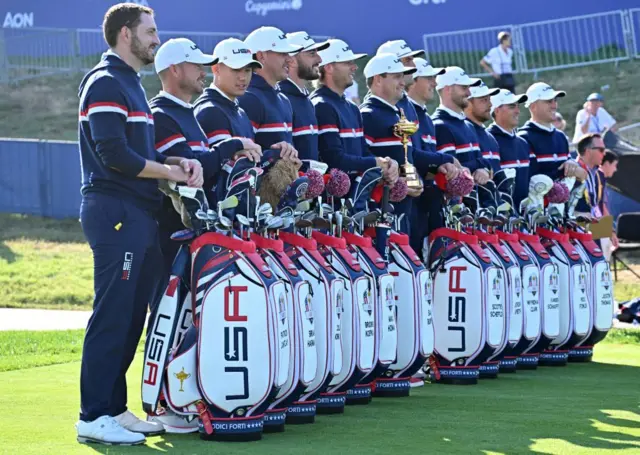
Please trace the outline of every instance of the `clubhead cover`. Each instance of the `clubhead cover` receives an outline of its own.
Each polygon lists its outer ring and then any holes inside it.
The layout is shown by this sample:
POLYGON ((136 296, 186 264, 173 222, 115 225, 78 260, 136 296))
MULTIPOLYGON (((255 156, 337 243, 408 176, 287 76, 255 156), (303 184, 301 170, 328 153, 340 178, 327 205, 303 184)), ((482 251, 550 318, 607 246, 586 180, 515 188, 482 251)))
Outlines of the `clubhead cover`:
POLYGON ((382 170, 377 167, 366 170, 363 174, 353 178, 349 194, 349 198, 353 200, 353 205, 352 214, 365 210, 368 202, 374 189, 382 179, 382 170))
POLYGON ((289 207, 295 209, 299 201, 303 200, 305 198, 309 184, 309 178, 306 176, 301 176, 288 185, 284 193, 277 204, 277 211, 282 211, 285 207, 289 207))
POLYGON ((306 174, 310 170, 314 170, 318 172, 322 175, 326 174, 328 168, 328 164, 313 160, 302 160, 302 165, 300 171, 306 174))
POLYGON ((274 211, 288 188, 298 177, 298 165, 292 161, 286 160, 277 160, 274 164, 269 167, 259 184, 258 193, 262 202, 269 203, 274 211))
POLYGON ((529 184, 529 192, 528 197, 521 202, 519 209, 521 214, 526 214, 534 210, 538 210, 542 211, 544 208, 544 196, 550 191, 553 186, 553 180, 547 176, 542 174, 531 176, 529 184))

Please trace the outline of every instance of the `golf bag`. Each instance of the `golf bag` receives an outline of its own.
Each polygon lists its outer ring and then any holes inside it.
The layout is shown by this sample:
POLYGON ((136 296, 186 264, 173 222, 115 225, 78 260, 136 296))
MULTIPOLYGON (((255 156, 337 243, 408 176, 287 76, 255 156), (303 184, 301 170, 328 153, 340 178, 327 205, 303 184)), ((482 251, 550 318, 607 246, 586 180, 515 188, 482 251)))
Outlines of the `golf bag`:
MULTIPOLYGON (((281 388, 275 399, 270 405, 266 415, 271 418, 269 423, 265 420, 265 431, 267 431, 270 422, 273 429, 282 429, 286 411, 286 423, 294 424, 313 423, 315 419, 316 408, 314 403, 298 403, 298 399, 315 378, 317 369, 317 355, 315 343, 315 327, 311 304, 312 292, 310 283, 302 279, 299 271, 284 252, 284 246, 281 240, 264 237, 254 233, 251 238, 258 248, 258 252, 277 277, 284 282, 287 290, 285 295, 286 301, 286 318, 288 322, 289 346, 289 371, 286 382, 281 388)), ((282 302, 278 302, 279 317, 283 318, 282 302)))
POLYGON ((375 326, 376 310, 373 300, 373 289, 376 283, 365 274, 358 259, 348 251, 345 239, 331 236, 314 230, 313 239, 317 240, 319 253, 330 263, 335 274, 343 279, 345 286, 341 310, 337 315, 341 320, 342 367, 340 373, 333 377, 327 392, 336 396, 345 396, 346 400, 355 399, 363 399, 368 402, 371 395, 365 391, 362 397, 354 395, 354 386, 373 369, 375 354, 375 326))
MULTIPOLYGON (((550 347, 552 341, 560 334, 560 307, 558 267, 542 244, 540 237, 536 235, 519 232, 518 236, 526 251, 535 262, 539 271, 539 275, 532 274, 524 285, 528 293, 534 298, 537 289, 539 297, 539 308, 541 316, 541 335, 531 348, 518 358, 518 368, 529 369, 536 369, 544 352, 550 347)), ((543 355, 547 359, 557 354, 547 352, 543 355)))
MULTIPOLYGON (((418 256, 409 245, 409 238, 406 234, 392 233, 389 238, 390 252, 389 271, 394 278, 394 282, 396 305, 396 318, 398 337, 396 359, 386 372, 384 376, 396 379, 407 380, 423 367, 433 352, 434 336, 432 310, 433 289, 431 275, 425 268, 418 256)), ((383 381, 377 381, 377 386, 383 381)))
MULTIPOLYGON (((529 354, 530 349, 540 340, 542 324, 540 305, 540 272, 536 264, 519 241, 518 234, 495 231, 504 250, 509 256, 512 262, 519 267, 520 282, 518 286, 518 273, 508 277, 513 284, 511 291, 512 302, 520 299, 522 318, 522 327, 519 340, 515 341, 515 330, 512 317, 510 326, 509 345, 505 351, 505 356, 516 356, 516 368, 536 368, 537 362, 537 354, 529 354), (513 326, 514 332, 510 332, 513 326), (532 363, 527 360, 534 360, 532 363)), ((512 314, 516 313, 517 304, 512 314)))
POLYGON ((542 244, 549 253, 558 270, 558 283, 550 283, 549 287, 557 295, 559 308, 559 334, 552 342, 548 349, 540 354, 540 365, 559 366, 566 365, 569 349, 586 337, 592 324, 587 285, 587 269, 577 250, 569 241, 569 235, 555 232, 544 228, 538 228, 538 233, 541 238, 542 244))
POLYGON ((591 361, 594 345, 605 338, 612 325, 613 311, 613 284, 608 263, 604 258, 601 250, 592 238, 591 234, 569 230, 568 232, 571 242, 578 252, 587 268, 587 291, 589 295, 591 318, 592 323, 585 338, 578 342, 574 347, 570 347, 569 354, 569 361, 579 362, 584 361, 591 361))
POLYGON ((301 278, 310 283, 312 289, 311 300, 317 361, 317 370, 314 380, 307 386, 296 405, 312 405, 316 403, 317 413, 344 413, 345 398, 344 394, 337 394, 327 393, 327 389, 334 377, 340 374, 342 367, 341 322, 338 314, 342 312, 345 288, 344 281, 336 276, 331 266, 318 251, 316 241, 295 233, 282 232, 281 237, 284 243, 284 251, 299 271, 301 278))
POLYGON ((484 247, 485 252, 489 255, 493 263, 498 269, 497 279, 487 283, 495 299, 491 301, 491 312, 500 311, 500 304, 504 310, 505 326, 502 345, 496 349, 494 354, 485 362, 481 365, 479 370, 480 378, 496 378, 499 372, 515 372, 517 357, 512 351, 512 347, 521 338, 523 318, 522 316, 521 273, 519 266, 513 262, 500 243, 497 235, 475 230, 474 234, 484 247))
POLYGON ((497 353, 503 347, 505 335, 504 277, 479 244, 478 237, 447 228, 440 228, 430 233, 429 264, 433 279, 433 323, 435 334, 434 352, 430 360, 432 381, 453 384, 476 384, 479 377, 479 365, 497 353), (495 295, 493 284, 502 295, 495 295))

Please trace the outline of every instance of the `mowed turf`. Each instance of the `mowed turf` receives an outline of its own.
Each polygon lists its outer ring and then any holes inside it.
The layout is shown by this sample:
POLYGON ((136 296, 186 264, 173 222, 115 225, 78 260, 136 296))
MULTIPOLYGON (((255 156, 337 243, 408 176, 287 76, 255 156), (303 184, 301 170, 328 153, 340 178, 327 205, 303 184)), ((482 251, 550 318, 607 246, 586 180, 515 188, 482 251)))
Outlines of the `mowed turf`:
MULTIPOLYGON (((287 426, 285 434, 265 435, 262 441, 250 443, 217 443, 200 441, 197 435, 168 435, 149 438, 146 447, 122 448, 77 444, 73 425, 77 418, 79 398, 79 362, 0 372, 0 454, 77 454, 88 453, 119 454, 211 454, 393 454, 397 453, 426 454, 458 453, 463 454, 509 454, 532 453, 567 454, 640 454, 640 344, 632 331, 616 332, 608 341, 596 347, 595 361, 590 364, 574 364, 561 368, 540 368, 536 371, 522 371, 493 380, 484 380, 476 386, 449 386, 430 384, 412 391, 410 398, 376 399, 369 406, 347 407, 345 415, 319 416, 315 425, 287 426)), ((131 410, 142 416, 139 395, 142 358, 139 354, 128 376, 131 410)), ((19 347, 15 354, 23 358, 30 355, 19 347)), ((20 344, 20 335, 14 335, 13 340, 20 344)))

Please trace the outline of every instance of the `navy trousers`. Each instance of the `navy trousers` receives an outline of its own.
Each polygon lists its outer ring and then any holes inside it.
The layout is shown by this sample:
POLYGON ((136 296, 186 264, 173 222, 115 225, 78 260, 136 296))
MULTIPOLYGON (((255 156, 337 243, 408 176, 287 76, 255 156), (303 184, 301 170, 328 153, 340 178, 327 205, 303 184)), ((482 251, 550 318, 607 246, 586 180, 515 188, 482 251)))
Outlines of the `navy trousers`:
POLYGON ((411 214, 411 226, 410 245, 425 264, 428 259, 424 257, 423 250, 424 240, 430 233, 436 229, 444 226, 444 221, 442 217, 442 205, 443 197, 440 189, 432 185, 425 186, 423 193, 414 202, 411 214))
POLYGON ((94 287, 95 295, 92 315, 88 323, 84 341, 81 370, 81 421, 91 421, 105 415, 116 416, 127 410, 127 397, 126 373, 132 361, 143 330, 147 310, 161 274, 163 258, 160 251, 157 222, 151 214, 128 202, 106 195, 92 193, 84 196, 81 207, 81 221, 83 230, 93 252, 94 262, 94 287))

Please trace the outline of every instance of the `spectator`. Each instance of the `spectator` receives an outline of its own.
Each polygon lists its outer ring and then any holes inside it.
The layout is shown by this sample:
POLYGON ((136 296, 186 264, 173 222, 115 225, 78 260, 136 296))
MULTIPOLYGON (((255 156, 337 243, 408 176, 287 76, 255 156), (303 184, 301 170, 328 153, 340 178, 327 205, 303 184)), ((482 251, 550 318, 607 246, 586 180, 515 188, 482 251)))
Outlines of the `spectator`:
MULTIPOLYGON (((607 179, 611 178, 617 170, 617 165, 620 157, 614 152, 606 148, 602 162, 598 171, 598 179, 603 182, 603 187, 606 188, 607 179)), ((609 261, 612 253, 618 246, 618 239, 614 230, 610 239, 607 238, 601 239, 601 247, 606 260, 609 261)), ((609 216, 610 214, 607 203, 607 194, 605 189, 603 196, 600 202, 601 207, 600 208, 604 216, 609 216)))
POLYGON ((554 116, 553 124, 555 128, 563 132, 565 131, 566 127, 566 122, 563 117, 559 112, 556 112, 554 116))
POLYGON ((576 124, 573 142, 578 142, 583 135, 589 133, 595 133, 602 134, 607 130, 617 130, 616 121, 603 107, 604 99, 600 93, 592 93, 587 98, 582 110, 577 113, 576 120, 576 124))
POLYGON ((515 93, 515 79, 513 73, 513 51, 510 46, 512 42, 510 33, 503 31, 498 34, 499 45, 491 49, 487 54, 480 62, 480 65, 490 73, 494 79, 494 87, 499 88, 503 88, 515 93))
POLYGON ((359 95, 358 86, 357 82, 354 80, 352 85, 346 88, 344 94, 345 98, 359 106, 361 102, 359 95))

